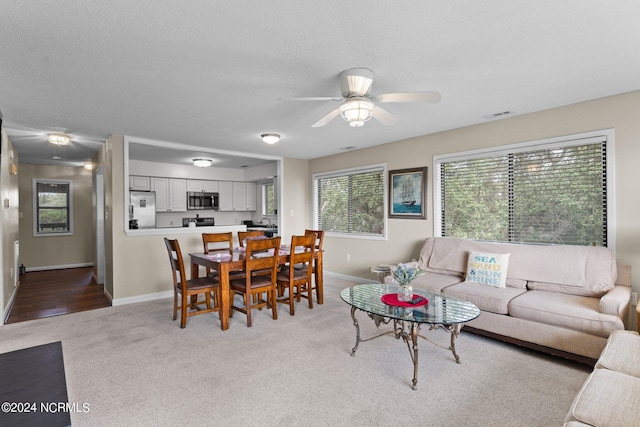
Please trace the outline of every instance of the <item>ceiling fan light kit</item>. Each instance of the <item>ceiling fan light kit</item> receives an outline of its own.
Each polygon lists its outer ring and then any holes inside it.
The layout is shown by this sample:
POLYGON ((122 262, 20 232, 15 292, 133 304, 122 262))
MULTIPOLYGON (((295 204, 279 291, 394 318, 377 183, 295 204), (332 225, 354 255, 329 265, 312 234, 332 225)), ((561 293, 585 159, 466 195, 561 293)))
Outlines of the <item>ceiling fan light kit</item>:
POLYGON ((48 137, 48 142, 52 144, 60 146, 61 145, 67 145, 69 144, 71 140, 69 136, 64 134, 49 134, 48 137))
POLYGON ((264 142, 268 144, 273 144, 277 143, 280 139, 282 137, 278 134, 274 133, 265 133, 260 135, 263 141, 264 142))
POLYGON ((340 113, 343 119, 348 122, 351 127, 359 127, 363 126, 365 122, 369 120, 372 116, 374 105, 371 101, 363 97, 356 97, 348 100, 340 106, 340 113))
POLYGON ((210 159, 199 158, 197 159, 193 159, 193 164, 194 166, 203 168, 212 166, 213 161, 210 159))

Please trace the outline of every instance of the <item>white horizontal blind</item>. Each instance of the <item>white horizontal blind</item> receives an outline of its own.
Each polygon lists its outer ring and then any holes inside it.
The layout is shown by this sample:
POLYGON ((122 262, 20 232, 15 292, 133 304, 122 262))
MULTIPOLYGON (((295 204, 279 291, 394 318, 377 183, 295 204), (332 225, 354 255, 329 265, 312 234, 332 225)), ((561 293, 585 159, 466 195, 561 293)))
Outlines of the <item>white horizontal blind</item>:
POLYGON ((375 166, 361 169, 357 169, 314 175, 315 201, 314 212, 316 226, 320 229, 331 232, 356 235, 379 236, 384 236, 384 203, 385 191, 384 166, 375 166))
POLYGON ((580 145, 574 143, 529 151, 515 150, 481 158, 476 157, 440 163, 441 235, 476 239, 533 243, 589 245, 607 246, 607 185, 606 138, 600 138, 580 145))

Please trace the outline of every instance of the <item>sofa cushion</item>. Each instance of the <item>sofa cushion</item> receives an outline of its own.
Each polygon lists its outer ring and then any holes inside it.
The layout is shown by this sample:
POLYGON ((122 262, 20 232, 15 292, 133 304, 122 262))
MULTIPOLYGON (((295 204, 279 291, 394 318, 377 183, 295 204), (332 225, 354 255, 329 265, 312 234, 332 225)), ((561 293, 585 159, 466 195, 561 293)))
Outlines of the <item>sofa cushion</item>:
POLYGON ((466 269, 465 281, 468 282, 502 288, 506 287, 507 272, 510 253, 494 253, 470 251, 468 255, 468 261, 466 269))
POLYGON ((425 272, 425 273, 416 278, 412 283, 413 288, 419 288, 426 289, 432 292, 442 293, 445 288, 451 285, 459 283, 463 280, 461 276, 448 275, 430 272, 425 272))
POLYGON ((599 313, 599 299, 597 298, 535 290, 530 290, 510 300, 508 312, 512 317, 520 318, 533 321, 571 329, 606 338, 615 330, 624 329, 624 325, 618 316, 599 313))
POLYGON ((589 425, 597 426, 637 427, 640 419, 640 378, 634 377, 617 372, 604 369, 596 369, 587 379, 575 399, 564 422, 578 421, 589 425))
POLYGON ((480 310, 501 314, 508 314, 508 305, 510 300, 517 296, 527 292, 525 289, 509 288, 498 288, 490 286, 483 286, 475 283, 465 282, 446 287, 442 293, 474 303, 480 310))
POLYGON ((640 335, 634 331, 619 330, 611 333, 606 346, 594 367, 612 370, 640 378, 640 335))
POLYGON ((529 282, 529 288, 577 295, 594 296, 601 296, 613 287, 616 280, 616 263, 615 256, 611 250, 603 247, 556 245, 539 245, 487 242, 455 238, 431 237, 426 239, 420 252, 419 262, 422 269, 429 269, 436 272, 461 273, 466 271, 467 257, 468 251, 479 251, 499 253, 510 253, 509 267, 507 277, 511 279, 518 279, 529 282))

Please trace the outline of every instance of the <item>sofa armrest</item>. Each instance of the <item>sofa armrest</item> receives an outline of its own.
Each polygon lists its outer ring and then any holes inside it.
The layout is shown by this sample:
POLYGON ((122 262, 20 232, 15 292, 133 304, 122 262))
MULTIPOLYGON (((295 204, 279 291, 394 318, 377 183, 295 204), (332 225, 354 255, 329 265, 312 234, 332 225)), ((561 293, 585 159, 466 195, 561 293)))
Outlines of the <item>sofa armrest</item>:
POLYGON ((600 300, 599 309, 600 313, 614 315, 625 320, 626 314, 630 300, 631 287, 623 286, 614 286, 611 290, 604 295, 600 300))

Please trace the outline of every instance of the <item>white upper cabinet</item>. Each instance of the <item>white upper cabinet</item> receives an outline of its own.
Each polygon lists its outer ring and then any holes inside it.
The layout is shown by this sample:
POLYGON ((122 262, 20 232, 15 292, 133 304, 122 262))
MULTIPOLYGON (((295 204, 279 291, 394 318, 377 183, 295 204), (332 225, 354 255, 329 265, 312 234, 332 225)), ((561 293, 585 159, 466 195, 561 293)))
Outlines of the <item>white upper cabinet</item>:
POLYGON ((145 176, 129 176, 129 186, 130 190, 137 191, 150 191, 150 178, 145 176))
POLYGON ((156 191, 156 212, 187 212, 186 187, 186 179, 151 178, 151 191, 156 191))
POLYGON ((251 182, 227 181, 218 181, 219 205, 219 211, 256 211, 256 184, 251 182))
POLYGON ((233 193, 232 182, 228 181, 221 181, 217 184, 219 184, 219 211, 233 211, 233 193))
POLYGON ((219 192, 219 185, 218 181, 206 180, 187 180, 187 191, 192 192, 219 192))
POLYGON ((252 211, 257 211, 257 187, 256 183, 250 182, 246 182, 246 202, 247 210, 252 211))
POLYGON ((233 194, 233 211, 247 211, 246 188, 246 182, 232 182, 233 194))

